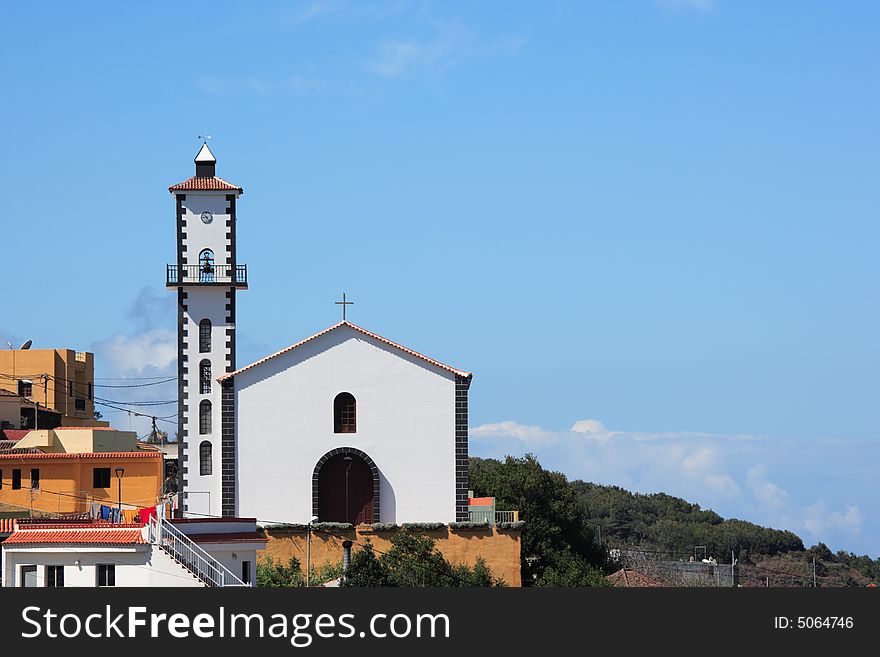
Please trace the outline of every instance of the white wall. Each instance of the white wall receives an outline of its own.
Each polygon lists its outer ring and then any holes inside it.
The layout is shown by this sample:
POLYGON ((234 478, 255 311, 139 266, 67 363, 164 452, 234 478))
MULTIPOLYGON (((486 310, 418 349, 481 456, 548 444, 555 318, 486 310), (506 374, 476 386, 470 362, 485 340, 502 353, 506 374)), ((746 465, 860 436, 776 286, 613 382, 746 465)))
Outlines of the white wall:
POLYGON ((182 204, 185 210, 186 228, 186 237, 184 241, 187 263, 191 265, 198 264, 199 253, 206 248, 213 250, 215 258, 215 265, 227 265, 226 254, 230 240, 226 238, 229 217, 226 196, 229 192, 195 192, 187 191, 185 199, 182 204), (213 220, 211 224, 204 224, 201 220, 200 216, 205 210, 213 213, 213 220))
POLYGON ((97 564, 115 564, 115 582, 117 587, 203 587, 203 584, 161 550, 150 545, 138 545, 125 547, 73 546, 69 547, 53 546, 40 547, 8 546, 3 548, 4 558, 4 587, 20 586, 19 574, 21 565, 37 565, 37 580, 39 586, 45 586, 45 565, 64 565, 64 587, 95 587, 97 583, 97 564))
POLYGON ((184 465, 187 469, 186 476, 187 509, 195 518, 207 515, 221 515, 221 392, 220 385, 215 379, 226 371, 227 354, 226 339, 227 316, 225 295, 229 288, 222 287, 189 287, 185 317, 187 333, 184 344, 184 351, 188 356, 188 391, 186 424, 187 430, 187 447, 184 465), (212 402, 211 434, 199 435, 199 405, 204 398, 212 402), (199 445, 204 439, 212 443, 212 475, 200 475, 199 445), (199 323, 206 318, 212 322, 211 352, 199 353, 199 323), (205 395, 201 394, 199 364, 206 357, 212 362, 211 393, 205 395))
POLYGON ((317 461, 333 448, 350 446, 363 451, 374 460, 381 474, 380 522, 455 521, 455 375, 343 326, 326 335, 235 377, 238 475, 238 514, 269 522, 308 522, 312 514, 312 474, 317 461), (333 401, 338 392, 350 392, 357 399, 357 433, 334 434, 333 401))

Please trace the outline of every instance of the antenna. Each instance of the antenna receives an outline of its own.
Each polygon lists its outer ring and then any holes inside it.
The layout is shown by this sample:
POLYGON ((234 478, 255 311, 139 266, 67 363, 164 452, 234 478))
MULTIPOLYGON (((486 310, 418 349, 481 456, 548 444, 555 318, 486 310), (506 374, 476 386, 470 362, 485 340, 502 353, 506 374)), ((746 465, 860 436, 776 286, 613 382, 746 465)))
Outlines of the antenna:
POLYGON ((32 339, 28 339, 21 345, 20 349, 23 350, 27 350, 31 347, 32 343, 32 339))

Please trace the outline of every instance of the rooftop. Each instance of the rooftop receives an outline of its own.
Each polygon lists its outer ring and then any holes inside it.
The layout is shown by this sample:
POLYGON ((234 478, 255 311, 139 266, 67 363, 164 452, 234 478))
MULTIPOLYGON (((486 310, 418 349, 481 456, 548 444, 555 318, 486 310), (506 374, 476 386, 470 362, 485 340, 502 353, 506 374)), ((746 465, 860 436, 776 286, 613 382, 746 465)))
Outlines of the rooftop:
POLYGON ((218 382, 229 379, 245 371, 262 364, 343 327, 347 327, 378 341, 454 374, 466 378, 472 377, 472 373, 460 370, 424 355, 347 321, 344 320, 299 342, 257 361, 230 373, 225 374, 217 378, 218 382))
POLYGON ((173 193, 183 191, 235 191, 242 194, 244 189, 223 179, 216 176, 210 177, 201 177, 195 176, 184 181, 169 187, 169 192, 173 193))

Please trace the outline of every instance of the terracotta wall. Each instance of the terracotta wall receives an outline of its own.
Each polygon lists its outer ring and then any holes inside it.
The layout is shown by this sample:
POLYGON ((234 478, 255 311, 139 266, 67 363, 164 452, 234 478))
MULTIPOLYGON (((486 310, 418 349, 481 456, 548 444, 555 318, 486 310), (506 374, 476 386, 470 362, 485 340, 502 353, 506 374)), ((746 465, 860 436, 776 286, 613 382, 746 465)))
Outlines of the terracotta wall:
MULTIPOLYGON (((507 586, 521 587, 520 558, 520 530, 499 530, 495 528, 459 530, 445 528, 423 532, 435 540, 437 547, 450 563, 473 565, 478 557, 483 557, 493 576, 504 580, 507 586)), ((344 539, 354 541, 353 551, 357 551, 360 545, 368 538, 376 550, 381 552, 390 549, 393 531, 373 531, 363 526, 349 531, 313 532, 311 543, 311 561, 313 568, 329 563, 337 563, 342 560, 344 539)), ((258 559, 269 555, 276 562, 286 562, 295 555, 305 570, 307 533, 304 529, 266 529, 267 549, 258 553, 258 559)))

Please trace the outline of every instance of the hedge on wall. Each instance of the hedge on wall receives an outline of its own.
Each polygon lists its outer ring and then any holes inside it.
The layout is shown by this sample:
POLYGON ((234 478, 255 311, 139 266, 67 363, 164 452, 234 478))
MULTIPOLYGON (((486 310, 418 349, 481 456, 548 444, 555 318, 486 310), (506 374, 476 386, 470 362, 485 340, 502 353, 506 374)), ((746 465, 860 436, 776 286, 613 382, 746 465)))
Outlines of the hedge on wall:
POLYGON ((454 522, 448 524, 451 529, 465 530, 472 529, 483 529, 490 528, 490 525, 488 521, 465 521, 463 522, 454 522))

